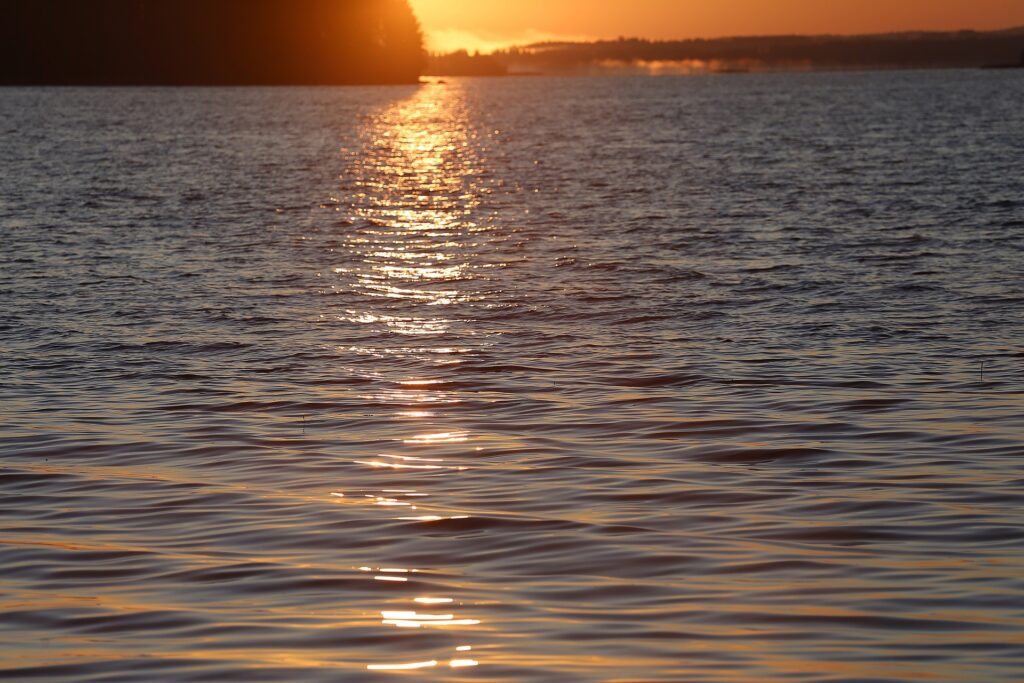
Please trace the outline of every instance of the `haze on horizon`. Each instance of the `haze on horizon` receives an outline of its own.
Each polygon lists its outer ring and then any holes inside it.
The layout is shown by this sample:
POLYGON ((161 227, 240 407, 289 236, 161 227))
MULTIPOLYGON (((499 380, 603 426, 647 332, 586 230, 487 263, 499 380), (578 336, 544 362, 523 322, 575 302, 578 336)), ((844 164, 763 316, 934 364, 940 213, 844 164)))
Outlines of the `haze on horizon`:
POLYGON ((511 3, 481 2, 477 0, 411 0, 426 35, 429 48, 437 52, 464 49, 484 51, 545 40, 578 40, 609 39, 624 36, 663 40, 751 35, 817 34, 854 34, 911 31, 993 30, 1024 25, 1024 3, 1020 0, 830 0, 824 3, 819 0, 517 0, 511 3))

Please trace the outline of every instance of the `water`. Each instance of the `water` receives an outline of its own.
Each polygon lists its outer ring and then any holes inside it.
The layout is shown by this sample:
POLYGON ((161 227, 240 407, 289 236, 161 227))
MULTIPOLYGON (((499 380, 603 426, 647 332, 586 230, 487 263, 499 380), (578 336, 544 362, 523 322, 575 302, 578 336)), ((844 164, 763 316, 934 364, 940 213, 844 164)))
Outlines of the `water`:
POLYGON ((902 72, 637 79, 458 80, 416 88, 0 90, 0 411, 0 677, 14 681, 582 681, 775 682, 1018 682, 1024 667, 1024 410, 1021 388, 1024 329, 1024 82, 1015 73, 902 72))

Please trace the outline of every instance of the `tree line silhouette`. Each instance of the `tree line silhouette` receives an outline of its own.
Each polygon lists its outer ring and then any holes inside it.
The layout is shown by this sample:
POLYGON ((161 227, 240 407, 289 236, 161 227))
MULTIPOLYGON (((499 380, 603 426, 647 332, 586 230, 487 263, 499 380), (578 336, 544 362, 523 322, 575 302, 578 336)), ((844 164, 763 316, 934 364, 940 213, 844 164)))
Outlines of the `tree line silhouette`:
POLYGON ((417 83, 426 61, 420 26, 406 0, 0 0, 0 85, 56 84, 77 85, 231 85, 417 83))
MULTIPOLYGON (((840 69, 851 68, 933 68, 954 67, 969 68, 995 64, 1016 64, 1024 43, 1024 28, 981 33, 973 31, 904 33, 848 36, 772 36, 672 41, 654 41, 639 39, 625 39, 580 43, 542 43, 495 52, 490 56, 494 61, 513 72, 568 73, 585 72, 595 65, 610 63, 692 61, 716 63, 726 70, 731 65, 773 69, 800 68, 840 69)), ((435 59, 434 64, 447 64, 435 59)))

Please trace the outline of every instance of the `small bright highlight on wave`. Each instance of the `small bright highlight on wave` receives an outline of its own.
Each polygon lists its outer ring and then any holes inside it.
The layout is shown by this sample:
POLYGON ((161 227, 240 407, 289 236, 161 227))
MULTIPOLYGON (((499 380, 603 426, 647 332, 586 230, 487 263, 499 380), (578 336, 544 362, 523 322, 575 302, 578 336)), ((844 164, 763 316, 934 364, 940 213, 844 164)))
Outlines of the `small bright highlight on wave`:
POLYGON ((367 665, 367 669, 373 671, 404 671, 424 669, 430 668, 438 666, 438 661, 434 660, 429 661, 403 664, 375 664, 367 665))

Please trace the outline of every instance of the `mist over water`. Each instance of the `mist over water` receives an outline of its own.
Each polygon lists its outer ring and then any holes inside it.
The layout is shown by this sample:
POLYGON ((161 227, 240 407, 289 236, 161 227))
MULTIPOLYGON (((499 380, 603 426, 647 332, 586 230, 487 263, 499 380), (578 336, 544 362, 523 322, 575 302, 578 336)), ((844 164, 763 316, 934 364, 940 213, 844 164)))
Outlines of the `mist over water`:
POLYGON ((1024 321, 1023 82, 1017 74, 963 71, 725 76, 684 78, 457 80, 419 87, 292 89, 4 89, 0 100, 0 679, 16 681, 338 681, 1017 682, 1024 667, 1024 321))

